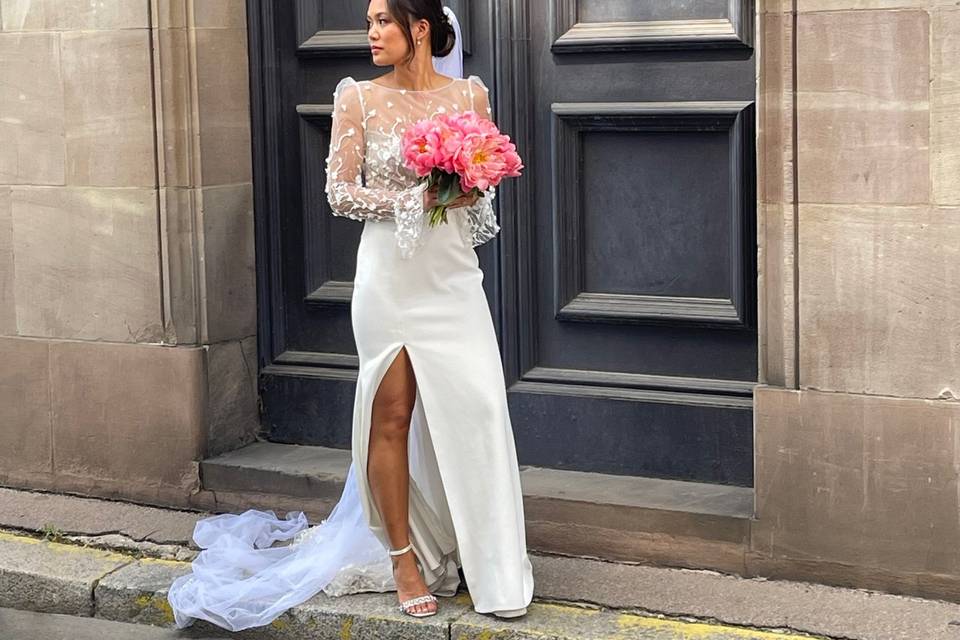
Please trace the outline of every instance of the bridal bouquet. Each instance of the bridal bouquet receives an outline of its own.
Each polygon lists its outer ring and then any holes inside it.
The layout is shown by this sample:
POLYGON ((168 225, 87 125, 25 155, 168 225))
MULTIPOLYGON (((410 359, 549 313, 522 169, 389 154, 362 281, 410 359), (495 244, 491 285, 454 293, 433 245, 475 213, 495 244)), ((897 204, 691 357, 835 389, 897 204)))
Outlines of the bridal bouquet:
POLYGON ((479 116, 475 111, 464 111, 451 114, 439 114, 432 118, 419 120, 405 130, 402 141, 402 152, 405 165, 422 178, 426 177, 427 189, 438 184, 437 205, 431 208, 429 220, 431 226, 447 221, 446 208, 459 197, 475 192, 482 197, 487 188, 497 186, 504 177, 518 177, 524 165, 508 135, 502 134, 493 122, 479 116))

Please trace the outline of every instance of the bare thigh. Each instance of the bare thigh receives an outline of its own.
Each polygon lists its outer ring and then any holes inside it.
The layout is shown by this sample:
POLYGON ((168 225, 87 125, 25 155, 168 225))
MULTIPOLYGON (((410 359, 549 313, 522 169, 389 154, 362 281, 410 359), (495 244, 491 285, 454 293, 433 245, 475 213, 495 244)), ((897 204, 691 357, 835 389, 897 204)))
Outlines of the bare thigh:
POLYGON ((373 401, 367 473, 374 500, 385 526, 392 545, 396 548, 407 544, 409 474, 407 446, 410 423, 416 397, 416 379, 408 351, 403 346, 389 366, 382 379, 373 401))

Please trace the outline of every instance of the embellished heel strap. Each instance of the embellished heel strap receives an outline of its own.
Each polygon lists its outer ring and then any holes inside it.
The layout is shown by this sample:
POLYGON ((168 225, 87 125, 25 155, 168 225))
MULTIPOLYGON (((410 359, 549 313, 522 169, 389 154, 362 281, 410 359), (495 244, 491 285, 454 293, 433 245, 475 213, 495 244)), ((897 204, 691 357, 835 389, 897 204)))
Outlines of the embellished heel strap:
POLYGON ((413 547, 412 542, 405 547, 401 549, 395 550, 388 550, 389 555, 394 556, 402 555, 408 551, 413 547))

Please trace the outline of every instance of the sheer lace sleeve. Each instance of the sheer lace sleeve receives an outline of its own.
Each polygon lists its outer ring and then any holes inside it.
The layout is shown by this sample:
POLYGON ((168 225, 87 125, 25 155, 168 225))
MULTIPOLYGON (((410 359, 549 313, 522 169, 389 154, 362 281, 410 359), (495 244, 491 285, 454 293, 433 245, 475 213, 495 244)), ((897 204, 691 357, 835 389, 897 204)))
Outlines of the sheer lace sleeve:
MULTIPOLYGON (((464 223, 461 228, 465 241, 471 243, 475 247, 480 245, 495 237, 500 230, 493 206, 493 202, 496 196, 496 188, 491 186, 475 204, 462 208, 464 215, 464 223)), ((471 108, 482 117, 492 120, 492 112, 488 89, 480 78, 475 75, 469 75, 468 82, 471 108)))
POLYGON ((404 189, 395 189, 366 186, 362 177, 366 146, 365 137, 366 121, 369 116, 359 84, 349 76, 340 81, 335 89, 329 151, 326 161, 326 195, 333 214, 356 220, 395 220, 397 243, 403 257, 409 258, 423 238, 423 224, 426 218, 423 205, 423 193, 427 187, 425 181, 404 189))

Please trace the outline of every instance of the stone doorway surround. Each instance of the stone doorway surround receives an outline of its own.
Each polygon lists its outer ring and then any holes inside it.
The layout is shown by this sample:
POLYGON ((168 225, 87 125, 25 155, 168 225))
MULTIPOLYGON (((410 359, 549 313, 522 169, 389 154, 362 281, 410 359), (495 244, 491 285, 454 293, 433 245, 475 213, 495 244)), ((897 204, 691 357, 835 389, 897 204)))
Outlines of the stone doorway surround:
POLYGON ((761 385, 755 393, 756 512, 746 556, 747 573, 877 589, 957 601, 960 596, 960 402, 960 137, 960 5, 944 0, 761 0, 759 8, 758 246, 761 385))

